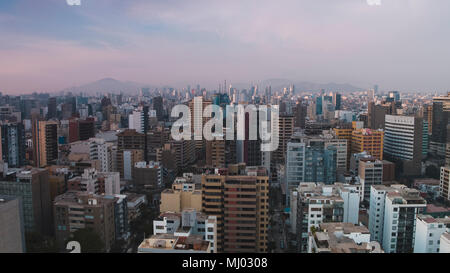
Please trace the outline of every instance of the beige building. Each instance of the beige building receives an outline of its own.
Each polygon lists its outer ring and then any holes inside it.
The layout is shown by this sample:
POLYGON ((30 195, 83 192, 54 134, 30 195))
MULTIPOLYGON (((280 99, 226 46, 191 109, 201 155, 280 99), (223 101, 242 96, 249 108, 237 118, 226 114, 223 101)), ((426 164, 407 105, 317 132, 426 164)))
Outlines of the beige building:
POLYGON ((186 209, 194 209, 198 211, 202 211, 202 192, 200 189, 196 189, 196 184, 190 179, 186 177, 178 177, 174 182, 171 189, 166 189, 161 193, 161 197, 160 212, 173 212, 180 213, 186 209))
POLYGON ((34 162, 36 167, 43 167, 55 164, 58 157, 58 146, 57 141, 58 121, 46 121, 34 120, 33 127, 33 154, 35 162, 34 162))
POLYGON ((202 175, 202 193, 203 197, 202 204, 203 212, 207 215, 212 215, 217 217, 217 248, 218 252, 226 252, 231 253, 240 252, 249 253, 254 252, 263 253, 267 251, 268 205, 268 182, 269 178, 266 169, 261 167, 248 167, 244 164, 232 165, 225 171, 211 175, 202 175))

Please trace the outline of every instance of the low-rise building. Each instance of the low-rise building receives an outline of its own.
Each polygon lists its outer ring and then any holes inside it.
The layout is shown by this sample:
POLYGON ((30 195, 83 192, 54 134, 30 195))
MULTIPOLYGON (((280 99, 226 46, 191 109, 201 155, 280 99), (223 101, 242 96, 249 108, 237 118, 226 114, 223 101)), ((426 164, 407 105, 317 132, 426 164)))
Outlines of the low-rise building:
POLYGON ((308 253, 384 253, 379 243, 375 241, 370 241, 370 234, 368 229, 364 226, 358 226, 351 223, 322 223, 317 230, 313 229, 309 234, 308 253))
POLYGON ((209 241, 204 240, 201 235, 178 236, 171 234, 160 234, 158 235, 153 235, 149 238, 144 240, 138 247, 138 253, 212 253, 211 244, 209 241))

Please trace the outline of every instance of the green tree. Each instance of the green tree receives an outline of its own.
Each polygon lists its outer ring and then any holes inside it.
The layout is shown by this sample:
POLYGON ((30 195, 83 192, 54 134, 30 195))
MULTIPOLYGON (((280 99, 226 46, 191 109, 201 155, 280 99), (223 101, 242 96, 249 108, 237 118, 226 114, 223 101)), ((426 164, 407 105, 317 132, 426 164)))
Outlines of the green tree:
POLYGON ((29 253, 56 253, 58 252, 58 248, 54 239, 55 238, 43 236, 39 233, 35 232, 27 232, 25 235, 25 241, 26 252, 29 253))
POLYGON ((101 238, 94 230, 89 228, 90 229, 80 229, 72 233, 71 238, 66 242, 72 241, 76 241, 80 243, 81 249, 81 253, 98 253, 103 252, 105 251, 104 247, 104 243, 101 238))
POLYGON ((425 172, 426 176, 429 177, 436 179, 439 179, 440 177, 440 172, 438 168, 434 165, 430 165, 426 167, 425 172))

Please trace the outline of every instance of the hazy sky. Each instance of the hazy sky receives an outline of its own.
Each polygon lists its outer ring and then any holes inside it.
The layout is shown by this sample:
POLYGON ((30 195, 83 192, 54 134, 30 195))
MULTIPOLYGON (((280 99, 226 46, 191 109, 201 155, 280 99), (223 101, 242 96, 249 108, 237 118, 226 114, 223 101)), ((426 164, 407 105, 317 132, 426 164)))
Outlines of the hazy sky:
POLYGON ((81 6, 68 6, 65 0, 0 0, 0 91, 7 93, 39 91, 55 91, 107 77, 153 84, 189 84, 216 87, 225 79, 229 82, 251 82, 272 78, 284 78, 301 81, 350 83, 365 88, 378 83, 381 89, 436 91, 450 91, 450 0, 381 0, 381 6, 369 6, 366 0, 220 0, 81 0, 81 6))

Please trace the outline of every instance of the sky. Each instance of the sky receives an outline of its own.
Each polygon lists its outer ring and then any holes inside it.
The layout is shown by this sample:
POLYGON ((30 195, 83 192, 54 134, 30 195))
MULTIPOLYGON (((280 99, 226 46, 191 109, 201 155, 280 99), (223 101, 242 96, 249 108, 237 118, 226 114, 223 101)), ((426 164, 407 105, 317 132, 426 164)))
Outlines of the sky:
POLYGON ((450 88, 450 24, 448 20, 450 0, 380 0, 382 5, 368 5, 367 0, 168 0, 81 0, 81 6, 71 6, 64 0, 0 0, 0 92, 14 94, 36 92, 53 92, 109 77, 124 81, 132 81, 146 84, 179 86, 187 84, 216 88, 225 80, 230 83, 254 82, 275 78, 289 79, 299 81, 349 83, 365 89, 377 84, 384 90, 447 92, 450 88))

